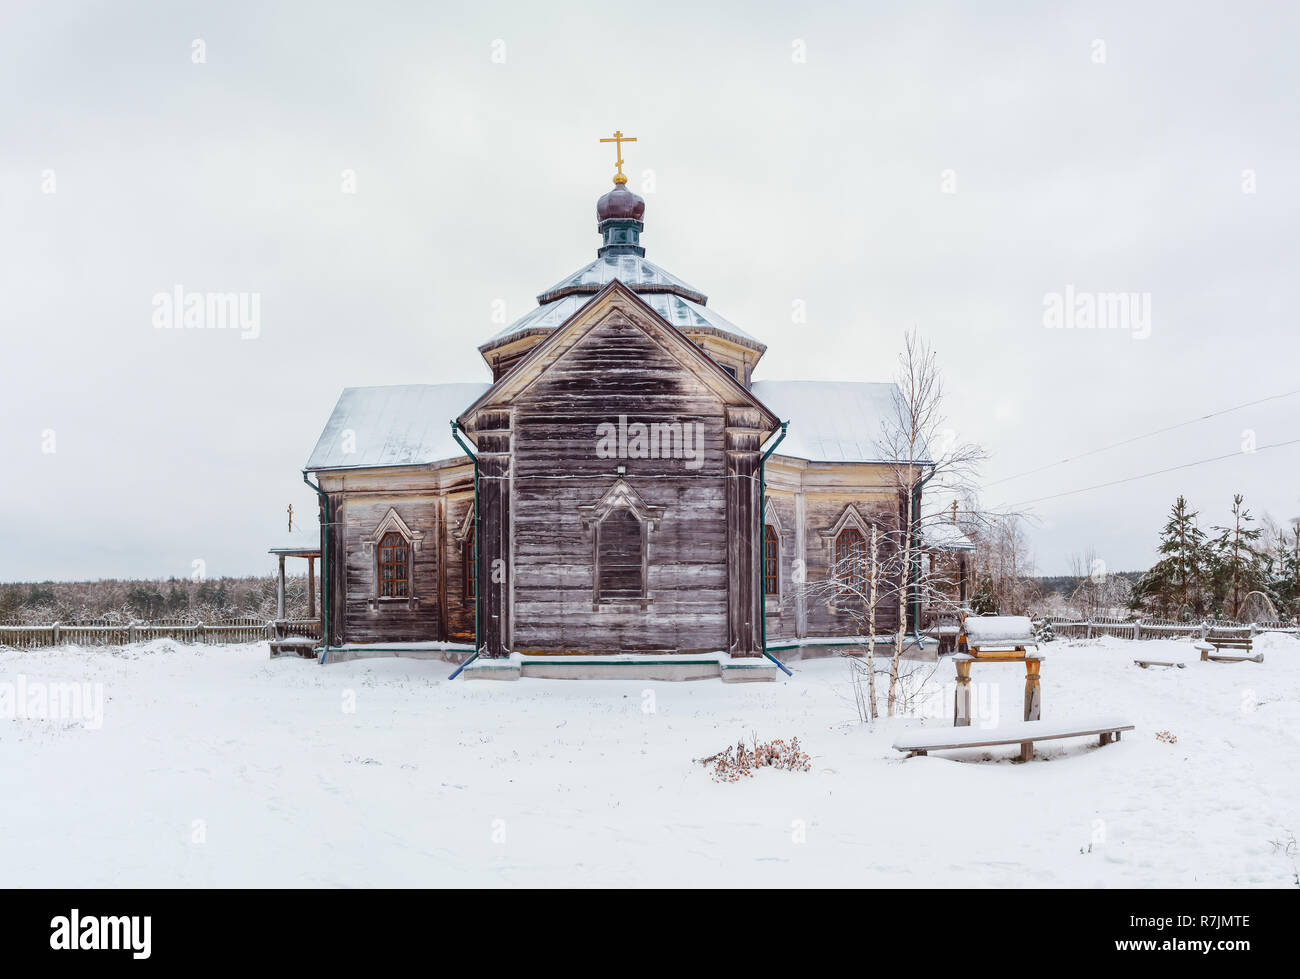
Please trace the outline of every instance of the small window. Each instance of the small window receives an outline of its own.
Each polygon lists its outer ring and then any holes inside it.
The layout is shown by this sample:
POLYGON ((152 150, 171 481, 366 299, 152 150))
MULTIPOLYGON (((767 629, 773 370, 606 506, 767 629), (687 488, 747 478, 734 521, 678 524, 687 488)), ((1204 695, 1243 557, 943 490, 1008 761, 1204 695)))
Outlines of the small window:
POLYGON ((764 594, 774 596, 779 594, 779 541, 775 528, 768 523, 764 528, 764 594))
POLYGON ((409 543, 399 532, 393 531, 385 534, 380 543, 380 557, 379 561, 380 583, 379 596, 386 598, 405 598, 409 596, 409 543))
POLYGON ((643 547, 644 541, 642 523, 628 508, 614 509, 600 524, 598 531, 598 570, 599 578, 597 593, 600 601, 638 599, 644 598, 643 547))
POLYGON ((866 544, 862 534, 856 528, 846 528, 837 536, 835 544, 835 561, 834 576, 844 583, 845 589, 851 595, 865 595, 867 583, 867 553, 866 544))
POLYGON ((738 379, 738 375, 737 368, 731 365, 725 364, 720 364, 723 370, 734 379, 738 379))
POLYGON ((476 527, 472 522, 463 543, 462 548, 463 591, 465 606, 472 605, 476 599, 477 583, 476 538, 476 527))

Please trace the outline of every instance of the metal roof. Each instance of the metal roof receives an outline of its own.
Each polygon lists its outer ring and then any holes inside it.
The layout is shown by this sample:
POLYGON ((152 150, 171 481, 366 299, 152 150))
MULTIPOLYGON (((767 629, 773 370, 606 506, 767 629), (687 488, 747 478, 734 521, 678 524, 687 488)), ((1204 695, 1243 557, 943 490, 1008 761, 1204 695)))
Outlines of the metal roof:
MULTIPOLYGON (((669 292, 637 292, 638 297, 666 321, 682 330, 697 329, 712 329, 732 336, 749 345, 765 349, 761 342, 725 318, 701 304, 669 292)), ((485 350, 514 336, 537 330, 553 331, 587 303, 596 293, 571 294, 539 306, 486 341, 479 349, 485 350)))
MULTIPOLYGON (((377 386, 344 389, 305 468, 310 471, 321 470, 423 465, 465 457, 463 451, 451 436, 449 424, 492 387, 487 383, 455 384, 377 386)), ((881 444, 882 425, 893 416, 897 387, 889 383, 803 381, 755 381, 750 392, 781 419, 791 422, 786 437, 777 451, 778 455, 818 462, 891 462, 881 444)), ((671 299, 692 307, 678 296, 641 296, 653 306, 652 299, 671 299)), ((917 463, 930 461, 922 446, 917 463)))
MULTIPOLYGON (((755 381, 751 392, 783 420, 790 421, 787 436, 776 451, 778 455, 813 461, 844 462, 891 462, 890 455, 882 445, 884 425, 896 417, 897 386, 893 383, 810 381, 755 381)), ((928 451, 921 445, 916 463, 929 463, 928 451)))
POLYGON ((929 522, 924 522, 921 531, 922 538, 926 546, 939 550, 964 551, 973 551, 977 546, 958 524, 951 522, 943 513, 935 515, 927 515, 929 522))
POLYGON ((579 289, 593 294, 614 279, 618 279, 635 291, 655 287, 687 293, 685 297, 701 303, 707 303, 707 297, 698 290, 642 257, 634 254, 606 254, 563 279, 536 297, 539 303, 545 304, 570 290, 579 289))
POLYGON ((315 470, 421 465, 463 457, 465 453, 450 435, 450 422, 491 387, 487 382, 427 385, 400 385, 348 388, 343 391, 305 468, 315 470))

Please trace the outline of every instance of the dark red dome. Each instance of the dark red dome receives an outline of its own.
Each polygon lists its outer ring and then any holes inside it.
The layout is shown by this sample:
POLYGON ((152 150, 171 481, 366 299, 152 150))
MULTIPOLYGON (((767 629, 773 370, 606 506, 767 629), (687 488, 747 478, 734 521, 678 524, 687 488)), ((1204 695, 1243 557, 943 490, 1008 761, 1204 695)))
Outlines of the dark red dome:
POLYGON ((613 219, 628 219, 640 221, 643 217, 645 206, 644 200, 627 189, 625 184, 615 184, 615 188, 600 198, 597 203, 598 222, 613 219))

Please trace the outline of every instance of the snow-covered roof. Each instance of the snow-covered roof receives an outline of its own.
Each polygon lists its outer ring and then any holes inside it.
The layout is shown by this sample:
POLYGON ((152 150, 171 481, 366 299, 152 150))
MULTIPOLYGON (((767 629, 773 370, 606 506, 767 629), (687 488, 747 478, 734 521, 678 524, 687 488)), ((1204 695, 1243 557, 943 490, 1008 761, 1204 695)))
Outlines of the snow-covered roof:
POLYGON ((976 550, 976 545, 959 525, 946 518, 946 515, 934 515, 923 520, 921 534, 926 546, 940 550, 976 550))
POLYGON ((465 453, 450 435, 450 423, 491 386, 486 383, 458 383, 452 384, 379 386, 348 388, 343 391, 305 468, 313 470, 419 465, 463 457, 465 453))
MULTIPOLYGON (((463 383, 459 384, 403 385, 348 388, 343 391, 305 468, 315 470, 420 465, 463 457, 464 452, 451 437, 449 423, 491 388, 489 383, 463 383)), ((810 381, 759 381, 752 384, 752 394, 790 426, 776 454, 811 461, 846 462, 890 462, 880 442, 883 421, 892 417, 896 386, 891 383, 810 381)), ((653 305, 658 301, 671 313, 671 303, 680 303, 694 313, 704 309, 671 294, 652 294, 641 297, 653 305)), ((561 305, 571 299, 585 301, 590 297, 572 296, 551 305, 561 305)), ((922 446, 917 463, 929 461, 922 446)))
MULTIPOLYGON (((715 312, 702 305, 674 293, 662 292, 643 292, 637 296, 669 323, 682 330, 697 329, 712 329, 729 334, 754 345, 762 346, 758 340, 715 312)), ((513 336, 535 330, 554 330, 586 304, 595 294, 577 293, 540 305, 490 338, 481 346, 480 350, 491 347, 513 336)))
POLYGON ((698 290, 641 256, 634 254, 606 254, 561 280, 538 296, 538 302, 544 304, 559 293, 578 288, 593 294, 614 279, 618 279, 635 291, 645 287, 670 288, 689 293, 695 301, 706 302, 707 298, 698 290))
POLYGON ((282 526, 272 545, 268 550, 269 553, 286 553, 319 552, 321 546, 319 520, 317 513, 311 513, 300 516, 295 512, 295 526, 292 533, 282 526))
MULTIPOLYGON (((751 393, 783 420, 790 421, 787 436, 775 452, 780 455, 813 461, 890 462, 890 454, 881 445, 883 423, 894 418, 897 387, 893 383, 810 381, 755 381, 751 393)), ((918 448, 916 463, 928 462, 928 453, 923 445, 918 448)))

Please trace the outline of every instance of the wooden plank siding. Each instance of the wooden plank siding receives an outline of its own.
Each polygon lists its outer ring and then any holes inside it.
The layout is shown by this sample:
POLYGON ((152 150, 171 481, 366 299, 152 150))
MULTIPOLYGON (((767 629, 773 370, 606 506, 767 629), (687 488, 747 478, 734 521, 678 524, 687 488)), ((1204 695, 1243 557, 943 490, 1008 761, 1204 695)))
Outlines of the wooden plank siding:
MULTIPOLYGON (((803 592, 794 580, 795 561, 802 559, 805 578, 814 593, 815 583, 831 575, 834 558, 833 540, 827 536, 844 514, 846 507, 852 505, 865 522, 878 521, 883 531, 893 531, 904 520, 892 470, 883 464, 855 463, 813 463, 774 455, 765 466, 769 503, 778 520, 780 600, 767 603, 767 640, 856 635, 856 624, 843 611, 836 612, 824 596, 803 592)), ((880 634, 897 628, 897 601, 883 601, 877 612, 877 628, 880 634)), ((882 540, 881 561, 888 560, 893 547, 882 540)))
MULTIPOLYGON (((775 455, 766 464, 767 490, 778 524, 780 599, 765 602, 759 461, 777 420, 676 329, 666 324, 620 283, 615 281, 546 339, 519 341, 495 367, 497 381, 459 420, 474 441, 479 462, 478 566, 471 569, 479 598, 480 652, 492 658, 519 653, 692 653, 726 651, 739 656, 760 656, 764 622, 768 640, 856 635, 856 623, 824 599, 811 600, 795 578, 797 561, 810 583, 829 576, 835 545, 828 535, 851 505, 863 520, 891 530, 899 525, 901 501, 888 466, 868 463, 816 463, 775 455), (599 452, 603 423, 616 431, 665 423, 690 436, 691 459, 674 450, 654 458, 599 452), (630 544, 638 538, 632 525, 605 540, 609 564, 621 568, 617 587, 600 594, 597 541, 612 506, 635 509, 645 544, 641 569, 630 544)), ((465 593, 464 535, 474 503, 473 465, 463 459, 429 465, 321 472, 320 485, 329 496, 332 642, 468 641, 475 628, 475 606, 465 593), (411 590, 418 602, 377 602, 375 557, 364 546, 392 508, 423 539, 412 555, 411 590)), ((877 613, 880 633, 896 627, 896 601, 877 613)), ((752 364, 743 359, 742 383, 752 364)))
POLYGON ((420 493, 379 493, 347 494, 343 508, 343 537, 347 555, 346 566, 347 597, 343 613, 346 633, 352 642, 417 641, 443 638, 438 589, 439 560, 436 492, 420 493), (419 545, 410 547, 410 583, 407 597, 379 598, 375 548, 363 546, 390 510, 394 510, 412 530, 425 535, 419 545))
POLYGON ((695 652, 725 649, 728 643, 727 463, 725 453, 725 407, 719 397, 650 337, 619 317, 611 317, 547 367, 545 374, 513 401, 513 614, 510 648, 527 652, 695 652), (595 602, 593 529, 583 525, 581 505, 597 503, 620 477, 617 467, 625 467, 624 480, 647 505, 665 508, 662 517, 647 534, 647 603, 595 602), (684 458, 601 458, 597 453, 600 424, 620 425, 620 415, 626 424, 673 423, 692 426, 692 449, 699 451, 700 466, 684 458), (697 423, 703 436, 696 445, 694 434, 697 423))
POLYGON ((474 626, 473 604, 465 605, 462 548, 455 535, 473 504, 473 468, 464 459, 437 466, 320 473, 320 482, 330 501, 330 614, 333 621, 332 644, 472 640, 474 626), (411 532, 422 535, 418 549, 412 546, 410 589, 406 599, 380 599, 375 548, 365 546, 391 509, 396 511, 411 532))

